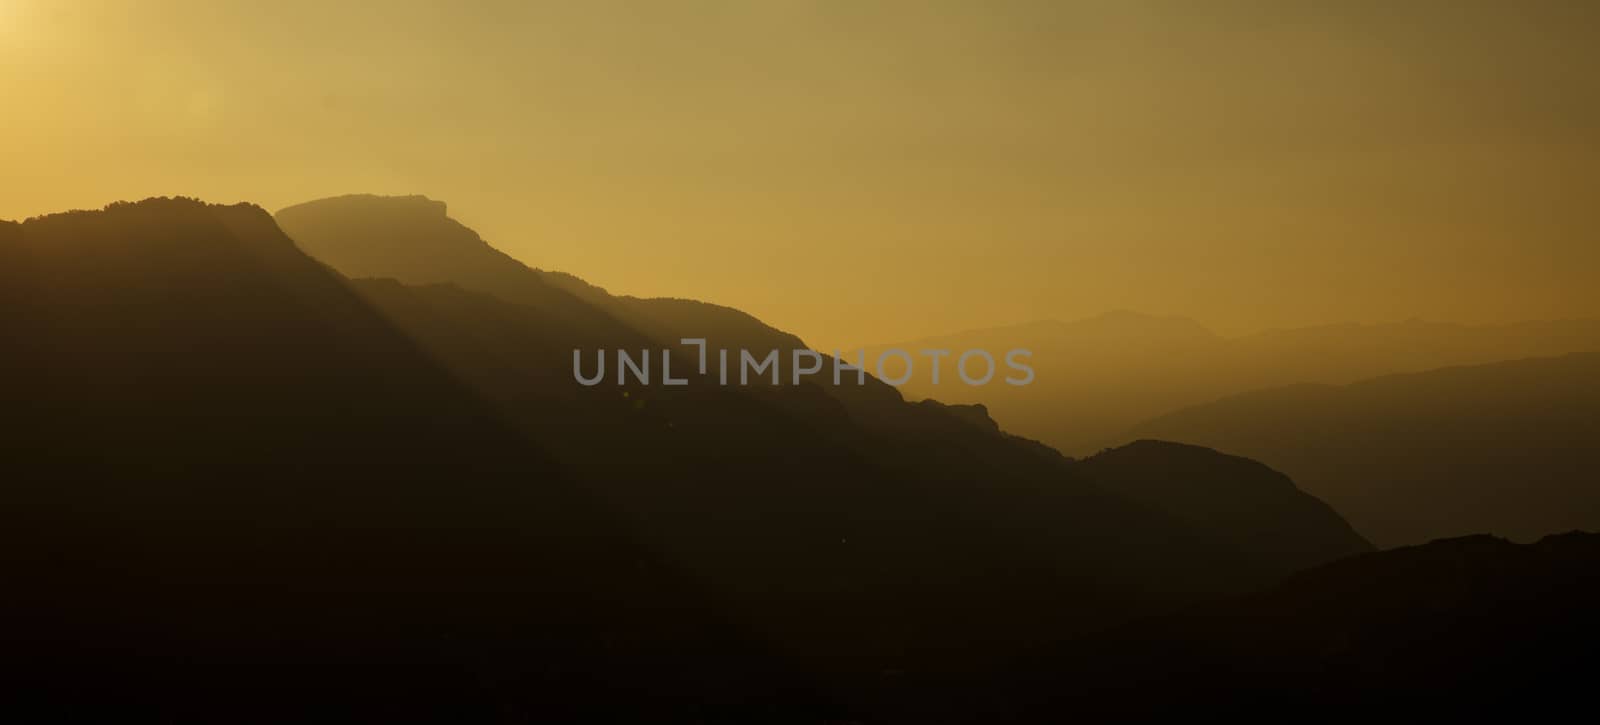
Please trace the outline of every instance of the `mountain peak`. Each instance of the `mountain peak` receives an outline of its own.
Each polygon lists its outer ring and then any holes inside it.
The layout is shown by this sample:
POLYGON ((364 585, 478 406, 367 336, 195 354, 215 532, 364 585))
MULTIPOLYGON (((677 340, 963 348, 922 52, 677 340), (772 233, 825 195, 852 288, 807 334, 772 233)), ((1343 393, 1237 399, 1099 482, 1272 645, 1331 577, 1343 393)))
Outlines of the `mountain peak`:
POLYGON ((404 214, 408 216, 418 215, 435 219, 446 219, 448 210, 446 202, 418 194, 404 195, 380 195, 363 193, 328 197, 289 206, 279 210, 278 215, 288 214, 293 215, 309 210, 339 208, 349 211, 381 212, 387 214, 404 214))
POLYGON ((222 254, 225 248, 238 253, 246 250, 258 260, 294 258, 302 256, 265 210, 252 203, 217 204, 190 197, 152 197, 137 201, 115 201, 97 210, 74 210, 31 217, 20 224, 11 223, 5 228, 29 234, 46 243, 66 245, 98 244, 102 253, 127 253, 138 257, 169 262, 185 260, 198 270, 205 266, 206 255, 222 254), (108 229, 124 230, 123 234, 105 234, 108 229))
POLYGON ((575 297, 593 303, 607 298, 605 291, 571 275, 534 268, 487 243, 477 232, 447 215, 447 203, 421 195, 391 196, 352 194, 309 201, 281 209, 276 215, 277 223, 303 250, 352 278, 391 278, 412 285, 452 283, 521 304, 530 304, 547 308, 570 307, 575 297))

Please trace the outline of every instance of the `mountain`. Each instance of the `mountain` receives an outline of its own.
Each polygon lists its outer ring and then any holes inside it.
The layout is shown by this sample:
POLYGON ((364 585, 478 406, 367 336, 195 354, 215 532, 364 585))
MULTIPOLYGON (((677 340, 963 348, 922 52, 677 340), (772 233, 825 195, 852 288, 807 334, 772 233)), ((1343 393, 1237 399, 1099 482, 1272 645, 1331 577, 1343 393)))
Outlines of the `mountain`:
POLYGON ((1179 614, 1141 620, 1065 644, 1044 648, 1016 662, 979 697, 963 690, 962 699, 913 720, 920 722, 1147 722, 1194 718, 1252 722, 1290 718, 1298 721, 1347 722, 1375 714, 1436 722, 1513 721, 1583 710, 1590 700, 1593 649, 1600 641, 1595 612, 1600 603, 1600 535, 1573 532, 1521 545, 1481 534, 1348 558, 1304 572, 1267 591, 1199 606, 1179 614))
POLYGON ((1037 322, 867 348, 870 361, 891 347, 910 351, 919 365, 902 389, 911 398, 929 397, 955 403, 984 403, 1007 430, 1043 441, 1070 455, 1083 455, 1126 441, 1125 431, 1147 419, 1236 393, 1299 383, 1346 384, 1382 375, 1423 371, 1442 367, 1600 350, 1600 319, 1471 326, 1417 321, 1369 325, 1345 324, 1272 331, 1238 337, 1221 337, 1188 319, 1117 312, 1073 322, 1037 322), (986 349, 1000 361, 1007 350, 1029 349, 1036 378, 1026 386, 1005 385, 998 379, 982 387, 968 387, 948 371, 933 385, 931 364, 918 350, 952 350, 947 366, 964 350, 986 349))
POLYGON ((484 719, 536 707, 624 717, 684 712, 683 697, 709 679, 726 683, 728 706, 764 698, 774 682, 795 680, 752 639, 721 619, 699 584, 640 542, 628 523, 486 402, 351 291, 344 279, 301 253, 260 208, 156 199, 0 225, 0 337, 15 342, 0 359, 0 397, 9 423, 0 442, 0 476, 6 496, 0 547, 8 594, 0 607, 0 669, 8 680, 0 706, 17 719, 283 721, 315 712, 332 719, 484 719), (636 693, 625 701, 607 695, 612 686, 636 693))
MULTIPOLYGON (((959 448, 970 448, 973 441, 998 439, 1025 462, 1037 456, 1099 485, 1101 477, 1120 483, 1153 475, 1157 471, 1192 484, 1145 490, 1139 503, 1180 515, 1187 526, 1201 525, 1182 513, 1198 508, 1195 499, 1214 491, 1219 498, 1213 505, 1237 507, 1242 513, 1232 522, 1262 536, 1238 550, 1275 576, 1340 555, 1368 550, 1369 545, 1323 507, 1253 508, 1258 501, 1302 495, 1271 472, 1214 465, 1227 457, 1206 450, 1169 461, 1159 445, 1101 459, 1092 465, 1077 465, 1037 445, 1003 436, 983 406, 905 405, 897 392, 869 376, 865 387, 833 385, 829 374, 804 377, 809 384, 797 390, 748 389, 747 394, 807 416, 811 428, 841 430, 860 428, 870 439, 856 455, 879 457, 887 447, 912 447, 899 457, 924 464, 945 454, 929 442, 930 422, 951 414, 974 424, 978 430, 963 430, 959 448), (1302 535, 1323 538, 1320 547, 1293 540, 1302 535), (1166 467, 1145 466, 1145 453, 1166 463, 1166 467), (1232 499, 1260 487, 1260 498, 1232 499), (1284 533, 1288 537, 1274 541, 1266 532, 1284 533)), ((397 226, 405 228, 407 252, 434 261, 434 270, 457 270, 459 275, 446 281, 509 302, 538 298, 520 289, 546 287, 550 274, 495 253, 496 267, 491 273, 472 260, 483 259, 484 242, 447 217, 443 204, 419 204, 415 198, 356 196, 320 200, 287 208, 277 215, 287 231, 313 255, 325 254, 326 261, 342 260, 341 271, 355 278, 399 273, 402 284, 438 282, 444 272, 411 274, 388 263, 383 251, 397 226)), ((685 300, 612 297, 568 274, 561 277, 590 291, 582 299, 669 346, 682 337, 704 337, 713 343, 756 350, 806 348, 803 341, 736 310, 685 300)), ((485 365, 482 345, 465 351, 449 330, 471 329, 483 319, 506 319, 509 315, 465 313, 449 322, 414 325, 424 304, 399 302, 404 286, 360 281, 377 307, 383 309, 465 378, 476 379, 484 369, 511 370, 502 364, 485 365)), ((551 337, 525 333, 537 324, 530 321, 518 329, 482 330, 471 335, 476 340, 520 341, 514 354, 496 356, 528 363, 503 381, 518 388, 487 392, 490 397, 510 401, 546 395, 533 388, 572 389, 550 380, 549 369, 565 370, 565 361, 533 350, 551 337)), ((1152 325, 1181 336, 1204 336, 1210 334, 1183 319, 1153 321, 1152 325)), ((1127 318, 1116 317, 1082 330, 1112 337, 1125 334, 1127 318)), ((661 389, 629 390, 633 403, 661 407, 661 389)), ((1232 547, 1245 538, 1237 532, 1202 526, 1232 547)), ((679 406, 703 420, 709 406, 703 397, 679 406)), ((540 430, 541 439, 560 438, 567 426, 558 422, 540 430)), ((720 467, 725 451, 711 451, 700 465, 720 467)), ((986 477, 985 467, 1008 466, 993 457, 970 474, 986 477)), ((563 437, 558 449, 578 450, 584 442, 563 437)), ((723 416, 741 430, 745 424, 737 414, 723 416)), ((930 470, 920 475, 947 477, 948 470, 930 470)), ((674 455, 682 455, 682 444, 674 444, 674 455)), ((557 344, 555 354, 569 353, 557 344)), ((679 369, 694 365, 686 358, 679 369)), ((524 316, 540 317, 542 309, 524 316)))
POLYGON ((1288 474, 1307 491, 1327 501, 1381 547, 1484 531, 1526 542, 1553 531, 1600 528, 1600 479, 1592 455, 1600 446, 1600 353, 1580 353, 1381 377, 1344 386, 1298 385, 1240 394, 1166 415, 1135 427, 1130 436, 1175 438, 1254 458, 1288 474))
POLYGON ((1284 571, 1291 571, 1373 548, 1331 507, 1297 488, 1288 477, 1257 462, 1194 446, 1150 440, 1140 440, 1081 461, 1083 474, 1107 490, 1159 507, 1232 541, 1241 550, 1275 558, 1284 571))
MULTIPOLYGON (((459 280, 350 279, 309 257, 259 207, 154 199, 0 225, 0 334, 27 342, 0 360, 5 406, 19 423, 0 442, 0 474, 9 495, 0 543, 10 594, 0 606, 0 665, 19 687, 16 701, 48 712, 174 720, 283 719, 314 711, 336 719, 582 719, 733 721, 841 719, 881 688, 880 672, 981 673, 1028 647, 1267 583, 1333 552, 1290 563, 1273 550, 1252 551, 1190 510, 1123 495, 1096 481, 1138 478, 1108 459, 1092 471, 1044 446, 1003 433, 980 407, 905 402, 886 384, 717 386, 679 357, 691 385, 578 385, 569 377, 572 348, 652 345, 666 328, 722 330, 735 345, 795 339, 735 310, 697 303, 578 295, 518 263, 500 297, 459 280)), ((394 229, 422 230, 419 208, 448 236, 408 236, 416 254, 449 269, 456 250, 485 250, 435 207, 404 198, 406 223, 343 229, 352 244, 380 244, 394 229)), ((1214 477, 1202 456, 1168 469, 1175 476, 1214 477)), ((1304 525, 1337 529, 1343 523, 1315 517, 1304 525)))
POLYGON ((302 249, 336 269, 358 266, 375 270, 371 276, 404 279, 416 284, 434 284, 466 279, 476 280, 478 285, 511 301, 551 309, 584 309, 571 304, 575 299, 591 299, 605 292, 571 276, 528 268, 483 241, 477 233, 447 216, 447 204, 418 195, 393 197, 357 194, 305 203, 282 209, 273 216, 282 229, 297 240, 302 249), (446 240, 456 253, 442 258, 433 253, 440 240, 446 240), (381 234, 381 244, 344 244, 347 239, 369 240, 381 234))
POLYGON ((348 195, 297 204, 278 211, 274 217, 283 230, 308 254, 353 277, 392 278, 410 285, 454 284, 508 301, 540 308, 546 315, 569 314, 589 326, 601 325, 613 335, 617 328, 601 320, 609 317, 661 344, 676 346, 682 337, 703 338, 713 343, 735 341, 751 350, 784 349, 801 346, 797 338, 771 329, 746 313, 727 307, 685 299, 615 296, 572 275, 529 267, 487 244, 478 234, 448 216, 446 203, 419 196, 348 195))

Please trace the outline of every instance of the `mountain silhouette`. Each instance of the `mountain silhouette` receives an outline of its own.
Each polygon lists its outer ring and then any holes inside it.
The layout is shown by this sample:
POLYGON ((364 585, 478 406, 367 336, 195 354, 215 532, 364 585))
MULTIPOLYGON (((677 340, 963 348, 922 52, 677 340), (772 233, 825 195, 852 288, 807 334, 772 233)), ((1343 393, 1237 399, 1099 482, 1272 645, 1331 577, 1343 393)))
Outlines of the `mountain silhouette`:
MULTIPOLYGON (((1514 714, 1528 702, 1573 703, 1593 629, 1597 536, 1572 534, 1521 546, 1481 535, 1377 554, 1337 513, 1267 465, 1191 445, 1144 440, 1077 461, 1003 429, 984 405, 908 402, 884 383, 717 386, 674 350, 691 385, 577 384, 570 378, 573 347, 660 349, 681 336, 725 336, 730 346, 804 345, 741 311, 699 302, 616 297, 573 276, 535 270, 497 252, 426 199, 355 197, 327 202, 298 233, 340 243, 380 261, 391 236, 419 263, 378 273, 347 257, 344 270, 312 258, 259 207, 160 198, 0 224, 0 336, 25 342, 0 359, 9 424, 0 440, 0 472, 8 497, 0 548, 9 593, 0 607, 0 664, 10 686, 0 706, 18 719, 211 721, 296 719, 722 722, 978 722, 1137 719, 1213 713, 1341 718, 1387 706, 1447 715, 1514 714)), ((1373 381, 1437 420, 1500 420, 1484 430, 1592 431, 1595 419, 1572 390, 1592 372, 1593 356, 1577 355, 1373 381), (1430 404, 1467 400, 1453 417, 1430 404)), ((1154 323, 1174 337, 1206 337, 1179 320, 1154 323)), ((1441 426, 1451 445, 1485 443, 1441 426)))
POLYGON ((1526 542, 1553 531, 1600 528, 1600 489, 1592 453, 1600 447, 1600 352, 1446 368, 1413 374, 1386 376, 1343 386, 1300 385, 1249 392, 1172 413, 1134 427, 1131 436, 1175 438, 1254 458, 1288 474, 1304 489, 1333 505, 1361 532, 1383 547, 1484 531, 1526 542))
POLYGON ((448 216, 446 203, 419 196, 348 195, 302 203, 278 211, 274 219, 309 254, 352 277, 391 278, 411 285, 454 284, 508 301, 538 307, 547 315, 576 314, 592 325, 599 311, 660 344, 676 346, 682 337, 706 338, 730 348, 745 347, 754 351, 803 347, 797 338, 772 329, 747 314, 732 308, 686 299, 615 296, 573 275, 530 267, 485 243, 478 234, 448 216))
MULTIPOLYGON (((1141 502, 1162 510, 1170 497, 1175 509, 1198 510, 1194 497, 1213 493, 1220 498, 1213 506, 1231 506, 1241 512, 1233 522, 1258 532, 1278 531, 1287 536, 1279 541, 1265 535, 1240 551, 1277 575, 1370 547, 1323 507, 1277 508, 1257 506, 1284 490, 1301 497, 1273 475, 1214 464, 1227 458, 1206 450, 1170 461, 1159 446, 1079 466, 1036 444, 1002 435, 983 406, 905 405, 897 392, 869 376, 866 387, 834 386, 828 374, 806 377, 817 385, 796 390, 755 389, 748 394, 804 417, 810 429, 835 430, 859 429, 878 440, 855 445, 867 459, 884 455, 889 441, 913 447, 899 456, 925 466, 943 454, 941 441, 952 416, 976 425, 949 428, 961 436, 957 448, 968 449, 977 441, 1015 452, 1006 453, 1034 467, 1036 458, 1071 469, 1075 477, 1116 479, 1124 470, 1159 470, 1141 457, 1145 453, 1169 464, 1160 470, 1191 485, 1141 491, 1141 502), (1322 537, 1322 547, 1306 547, 1298 537, 1322 537), (1246 494, 1246 499, 1224 502, 1222 497, 1246 494), (838 406, 817 394, 838 399, 838 406), (1249 498, 1259 487, 1261 499, 1249 498)), ((341 271, 353 277, 379 276, 396 271, 383 254, 395 227, 404 227, 408 253, 435 260, 433 270, 458 270, 461 276, 446 281, 511 302, 539 298, 521 289, 545 287, 551 273, 535 270, 497 252, 485 258, 485 244, 446 216, 443 204, 419 204, 415 198, 358 196, 327 199, 290 207, 277 214, 288 232, 313 255, 326 252, 326 261, 343 260, 341 271), (470 260, 492 258, 497 266, 491 273, 470 260)), ((736 310, 687 300, 612 297, 568 274, 560 277, 588 290, 583 299, 656 339, 673 342, 682 337, 703 337, 716 343, 759 350, 805 348, 803 341, 736 310)), ((439 355, 464 377, 475 378, 485 368, 482 345, 464 351, 454 330, 471 329, 483 320, 509 320, 510 314, 471 313, 427 330, 409 323, 420 304, 403 305, 395 299, 405 288, 360 282, 362 289, 384 289, 373 301, 439 355)), ((489 396, 507 401, 553 395, 533 389, 534 381, 548 381, 550 366, 563 371, 565 363, 548 366, 532 349, 547 338, 526 334, 538 324, 532 320, 520 329, 481 330, 471 336, 480 340, 525 340, 518 352, 496 357, 528 361, 522 370, 506 381, 518 389, 491 391, 489 396)), ((690 409, 699 419, 716 406, 691 393, 672 395, 655 390, 630 390, 631 403, 690 409)), ((1188 335, 1208 334, 1181 319, 1157 323, 1188 335)), ((1109 336, 1123 332, 1125 319, 1109 319, 1099 327, 1109 336)), ((440 281, 440 271, 399 279, 410 284, 440 281)), ((565 422, 554 422, 539 433, 540 438, 561 437, 565 422)), ((1216 526, 1208 530, 1231 545, 1242 535, 1216 526)), ((995 458, 971 471, 973 476, 986 476, 986 466, 1013 466, 995 458)), ((555 449, 582 449, 583 442, 566 438, 555 449)), ((702 465, 719 466, 723 452, 715 450, 702 465)), ((717 416, 744 428, 740 413, 717 416)), ((949 472, 930 469, 925 475, 945 477, 949 472)), ((522 313, 530 319, 542 316, 542 310, 522 313)), ((1129 481, 1146 474, 1129 471, 1129 481)))
POLYGON ((1257 462, 1194 446, 1150 440, 1141 440, 1082 461, 1081 468, 1088 477, 1106 489, 1160 507, 1235 542, 1240 550, 1274 558, 1286 572, 1372 548, 1330 506, 1298 489, 1289 478, 1257 462))
POLYGON ((1347 384, 1378 376, 1515 359, 1600 350, 1600 320, 1541 321, 1477 326, 1415 321, 1386 324, 1342 324, 1269 331, 1237 337, 1216 336, 1194 320, 1121 311, 1072 322, 1045 321, 973 331, 868 348, 869 361, 888 348, 905 349, 924 362, 917 351, 987 349, 997 356, 1015 348, 1029 349, 1036 379, 1025 387, 995 384, 971 388, 947 373, 936 386, 931 382, 931 364, 922 364, 902 389, 911 398, 929 397, 954 403, 984 403, 1007 430, 1048 443, 1069 455, 1085 455, 1126 441, 1126 431, 1145 420, 1230 395, 1268 387, 1306 383, 1347 384))
POLYGON ((1573 532, 1521 545, 1481 534, 1348 558, 1302 573, 1267 591, 1196 607, 1179 614, 1142 620, 1028 655, 995 680, 986 697, 941 698, 920 722, 1050 722, 1071 719, 1098 722, 1147 722, 1199 717, 1251 722, 1286 718, 1316 722, 1350 722, 1376 713, 1439 722, 1518 720, 1579 711, 1588 705, 1592 667, 1589 657, 1600 636, 1593 614, 1600 601, 1600 535, 1573 532))
MULTIPOLYGON (((508 718, 698 720, 836 719, 880 690, 880 672, 981 673, 1028 647, 1261 585, 1336 553, 1319 551, 1289 562, 1275 549, 1253 550, 1188 510, 1125 495, 1095 480, 1132 480, 1110 459, 1091 470, 1042 445, 1002 433, 981 407, 905 402, 888 385, 578 386, 568 376, 573 345, 643 346, 669 328, 720 330, 741 344, 794 339, 732 309, 685 301, 588 300, 523 267, 516 287, 539 285, 518 302, 470 288, 470 280, 351 280, 308 256, 259 207, 157 199, 0 225, 0 332, 27 343, 0 361, 15 426, 4 436, 0 470, 10 496, 1 548, 12 594, 3 605, 4 668, 39 711, 172 720, 283 719, 313 711, 345 719, 508 718)), ((484 249, 457 225, 443 248, 484 249)), ((408 212, 446 221, 442 208, 405 198, 408 212)), ((1217 477, 1202 455, 1192 464, 1197 483, 1217 477)), ((341 232, 361 244, 383 240, 356 227, 341 232)), ((1342 527, 1316 516, 1306 527, 1342 527)))
POLYGON ((0 632, 8 693, 3 705, 71 719, 281 721, 314 712, 333 719, 485 718, 536 707, 547 715, 575 707, 598 716, 641 717, 648 712, 683 712, 682 698, 708 676, 727 683, 731 707, 797 675, 760 676, 778 662, 724 621, 692 580, 641 544, 626 521, 347 287, 344 279, 302 254, 258 207, 212 206, 185 199, 154 199, 0 225, 0 332, 17 344, 0 360, 8 422, 0 462, 7 498, 0 552, 8 584, 0 632), (609 687, 631 688, 627 701, 607 696, 609 687))

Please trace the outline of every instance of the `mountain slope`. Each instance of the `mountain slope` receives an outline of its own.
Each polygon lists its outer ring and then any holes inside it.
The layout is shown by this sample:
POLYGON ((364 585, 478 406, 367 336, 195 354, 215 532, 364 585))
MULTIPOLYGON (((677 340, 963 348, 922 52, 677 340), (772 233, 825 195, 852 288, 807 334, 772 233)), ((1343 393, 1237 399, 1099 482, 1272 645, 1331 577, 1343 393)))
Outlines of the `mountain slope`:
POLYGON ((511 302, 538 307, 548 316, 564 315, 592 326, 605 324, 601 318, 612 317, 661 344, 676 346, 681 337, 705 338, 715 345, 759 351, 800 346, 797 338, 775 331, 741 311, 704 302, 666 298, 645 299, 613 295, 570 274, 529 267, 484 242, 476 233, 447 216, 445 203, 419 196, 397 197, 350 195, 297 204, 278 211, 274 218, 304 251, 352 277, 392 278, 411 285, 452 283, 511 302))
POLYGON ((573 278, 528 268, 483 241, 475 232, 448 217, 445 203, 420 196, 386 197, 367 195, 350 195, 290 206, 274 214, 275 220, 304 250, 338 270, 358 266, 372 271, 366 276, 398 278, 414 284, 434 284, 466 279, 475 280, 476 285, 514 302, 542 307, 551 311, 574 308, 570 302, 604 293, 584 283, 572 284, 573 278), (433 253, 442 235, 456 252, 444 257, 433 253))
POLYGON ((717 618, 696 585, 639 543, 629 526, 486 403, 378 315, 336 275, 298 251, 260 208, 159 199, 0 225, 0 337, 17 342, 0 361, 0 398, 9 420, 0 447, 6 502, 0 546, 8 593, 0 608, 0 666, 10 683, 0 705, 23 722, 22 707, 85 720, 285 720, 315 712, 334 719, 452 719, 539 708, 550 714, 577 707, 596 716, 689 715, 683 702, 707 680, 725 682, 724 705, 765 697, 774 661, 717 618), (634 688, 628 701, 606 697, 606 687, 634 688), (588 679, 593 672, 608 672, 608 686, 588 679))
POLYGON ((1098 454, 1081 462, 1080 471, 1102 487, 1133 499, 1161 507, 1234 542, 1240 549, 1273 559, 1286 572, 1372 549, 1330 506, 1298 489, 1289 478, 1256 462, 1189 445, 1143 440, 1098 454))
POLYGON ((1241 394, 1167 415, 1137 426, 1130 436, 1181 439, 1256 459, 1288 474, 1305 490, 1327 501, 1381 547, 1482 531, 1526 541, 1553 531, 1600 528, 1600 476, 1592 456, 1600 446, 1600 353, 1583 353, 1389 376, 1344 386, 1300 385, 1241 394))
POLYGON ((815 385, 725 388, 703 380, 683 388, 641 385, 582 387, 548 371, 537 309, 445 287, 416 288, 375 280, 356 283, 371 304, 487 398, 496 401, 533 438, 629 516, 651 545, 719 591, 747 623, 811 657, 842 657, 915 670, 953 646, 965 649, 960 659, 974 662, 1023 642, 1091 628, 1123 614, 1238 588, 1278 573, 1160 510, 1110 494, 1081 479, 1061 456, 936 405, 913 406, 897 400, 854 411, 815 385))

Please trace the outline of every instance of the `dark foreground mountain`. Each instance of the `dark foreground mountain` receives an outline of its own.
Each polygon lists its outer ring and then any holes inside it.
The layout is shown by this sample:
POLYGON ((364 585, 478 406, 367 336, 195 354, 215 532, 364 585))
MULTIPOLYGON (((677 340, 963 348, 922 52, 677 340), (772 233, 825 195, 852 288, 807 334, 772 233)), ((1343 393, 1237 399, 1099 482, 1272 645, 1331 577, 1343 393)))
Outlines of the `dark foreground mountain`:
POLYGON ((6 593, 0 605, 0 703, 12 721, 252 721, 382 719, 483 720, 536 712, 549 717, 694 714, 708 682, 726 688, 725 706, 761 710, 772 683, 804 680, 762 672, 777 662, 721 621, 695 583, 639 543, 625 523, 510 424, 352 293, 341 278, 305 257, 258 208, 205 206, 188 200, 153 200, 0 225, 0 337, 9 342, 0 366, 6 424, 0 454, 5 501, 0 546, 6 593))
MULTIPOLYGON (((71 719, 284 720, 313 712, 326 719, 735 721, 840 719, 877 695, 883 672, 974 676, 1028 647, 1273 581, 1291 566, 1274 552, 1250 551, 1191 510, 1118 493, 1094 482, 1119 470, 1109 459, 1094 473, 1037 444, 1002 434, 980 409, 904 402, 887 385, 719 387, 696 375, 691 386, 577 385, 567 376, 574 345, 642 346, 655 335, 620 319, 611 303, 560 290, 518 303, 449 285, 411 287, 382 279, 353 283, 303 254, 260 209, 175 199, 126 204, 0 225, 0 336, 20 343, 0 360, 7 424, 0 463, 7 498, 0 542, 9 595, 0 604, 0 662, 9 676, 4 705, 71 719)), ((726 321, 726 335, 783 336, 738 312, 696 303, 668 303, 651 316, 664 326, 726 321)), ((1304 525, 1340 531, 1343 522, 1313 517, 1304 525)))
POLYGON ((966 699, 918 721, 1009 722, 1167 722, 1181 720, 1252 722, 1354 722, 1374 718, 1434 722, 1512 722, 1561 719, 1591 707, 1595 648, 1600 644, 1600 535, 1570 532, 1523 545, 1481 535, 1353 557, 1304 572, 1265 592, 1197 607, 1181 614, 1142 620, 1062 646, 1043 649, 1015 663, 986 696, 966 699))
POLYGON ((1329 505, 1303 492, 1287 477, 1253 460, 1220 454, 1212 450, 1194 446, 1143 439, 1082 461, 1079 468, 1093 481, 1111 491, 1162 508, 1233 542, 1239 550, 1271 558, 1286 572, 1314 563, 1328 561, 1372 548, 1329 505))
POLYGON ((1417 321, 1383 324, 1343 324, 1270 331, 1238 337, 1221 337, 1188 318, 1117 312, 1070 322, 1046 321, 954 334, 875 348, 868 355, 893 346, 916 355, 921 367, 903 389, 911 398, 929 397, 952 403, 984 403, 1007 430, 1047 443, 1070 455, 1087 455, 1103 447, 1121 444, 1128 429, 1151 418, 1227 396, 1270 387, 1307 383, 1341 385, 1390 374, 1412 373, 1445 367, 1600 350, 1600 320, 1536 321, 1497 325, 1464 325, 1417 321), (917 351, 928 349, 966 350, 978 348, 999 352, 1021 347, 1031 350, 1036 379, 1025 388, 996 384, 969 388, 946 371, 938 385, 930 384, 931 367, 917 351))
POLYGON ((1300 385, 1241 394, 1167 415, 1136 427, 1131 436, 1184 440, 1256 459, 1286 473, 1307 491, 1329 502, 1361 532, 1386 547, 1484 531, 1528 542, 1552 531, 1600 528, 1600 471, 1594 457, 1600 449, 1600 352, 1440 369, 1416 374, 1388 376, 1344 386, 1300 385))

